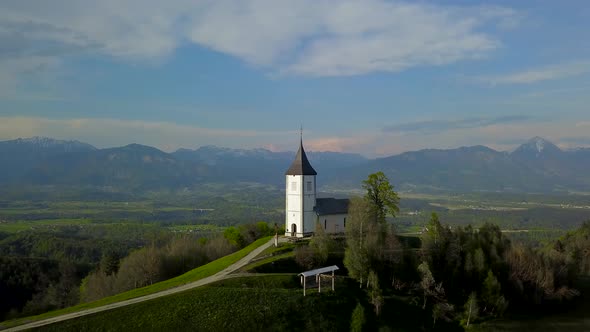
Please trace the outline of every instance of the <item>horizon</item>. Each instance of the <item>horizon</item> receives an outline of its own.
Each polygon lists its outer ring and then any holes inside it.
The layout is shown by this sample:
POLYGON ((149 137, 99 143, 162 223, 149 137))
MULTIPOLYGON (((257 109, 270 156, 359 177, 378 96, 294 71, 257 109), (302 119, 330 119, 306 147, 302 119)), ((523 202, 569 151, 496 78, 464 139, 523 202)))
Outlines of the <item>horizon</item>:
MULTIPOLYGON (((210 147, 222 149, 238 150, 244 150, 249 151, 261 149, 274 153, 291 153, 295 154, 297 150, 280 150, 274 151, 263 147, 241 148, 234 148, 223 146, 208 144, 195 147, 180 147, 174 150, 163 150, 153 146, 144 144, 137 142, 126 143, 121 145, 103 147, 84 141, 77 139, 73 139, 63 140, 45 136, 33 136, 29 137, 22 137, 6 140, 0 140, 0 142, 14 141, 19 140, 30 141, 38 139, 41 140, 45 139, 49 140, 53 140, 66 143, 71 142, 83 144, 87 144, 97 149, 108 149, 125 147, 132 145, 138 145, 155 148, 166 153, 172 153, 181 150, 195 151, 204 148, 210 147)), ((539 136, 535 136, 524 141, 513 149, 509 150, 498 150, 488 146, 479 144, 475 145, 465 145, 441 149, 427 147, 420 149, 380 156, 370 156, 360 153, 348 151, 312 150, 305 147, 305 140, 303 143, 306 152, 311 153, 333 153, 356 154, 368 159, 373 159, 384 158, 401 154, 408 152, 418 152, 424 150, 450 150, 482 146, 489 148, 497 152, 511 153, 520 147, 531 143, 537 140, 541 140, 548 143, 553 144, 563 151, 575 150, 581 148, 585 148, 580 146, 564 148, 547 139, 539 136)))
POLYGON ((418 2, 381 0, 299 1, 170 1, 166 3, 134 0, 68 3, 64 0, 40 3, 11 0, 0 3, 0 108, 0 141, 37 135, 67 140, 77 139, 102 148, 126 145, 134 141, 166 151, 210 145, 241 149, 263 148, 273 151, 290 151, 298 140, 300 123, 305 129, 306 146, 309 150, 357 153, 373 158, 430 148, 447 149, 465 146, 483 145, 498 151, 511 151, 534 135, 544 137, 563 149, 590 146, 590 42, 585 34, 590 28, 590 10, 585 1, 525 3, 504 0, 484 1, 447 0, 418 2))

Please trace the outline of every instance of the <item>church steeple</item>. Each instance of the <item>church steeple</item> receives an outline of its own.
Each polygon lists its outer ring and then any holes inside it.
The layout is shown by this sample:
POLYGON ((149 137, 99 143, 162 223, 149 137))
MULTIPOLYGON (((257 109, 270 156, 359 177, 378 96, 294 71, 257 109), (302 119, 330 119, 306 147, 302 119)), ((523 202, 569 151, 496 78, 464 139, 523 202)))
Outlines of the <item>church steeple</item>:
POLYGON ((303 145, 302 140, 302 135, 300 141, 300 146, 295 158, 295 159, 289 168, 284 175, 317 175, 317 173, 311 165, 306 155, 303 145))
POLYGON ((312 234, 315 228, 317 218, 314 211, 316 204, 316 177, 317 173, 311 165, 307 157, 303 146, 301 129, 300 145, 294 161, 285 173, 285 192, 286 198, 285 221, 285 229, 286 233, 293 237, 302 237, 312 234))

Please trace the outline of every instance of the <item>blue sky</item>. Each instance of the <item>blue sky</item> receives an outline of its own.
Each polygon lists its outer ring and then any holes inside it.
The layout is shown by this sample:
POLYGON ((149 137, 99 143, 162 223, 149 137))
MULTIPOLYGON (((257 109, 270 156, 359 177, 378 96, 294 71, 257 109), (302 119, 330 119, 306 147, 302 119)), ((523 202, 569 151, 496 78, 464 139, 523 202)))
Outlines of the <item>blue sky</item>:
POLYGON ((0 2, 0 139, 39 136, 81 140, 100 147, 119 146, 135 142, 155 146, 167 151, 210 144, 239 148, 265 147, 274 150, 295 150, 300 124, 304 126, 306 147, 311 150, 358 152, 368 156, 379 156, 424 148, 445 148, 481 144, 507 151, 531 137, 542 136, 565 148, 590 145, 590 5, 585 1, 423 1, 233 0, 205 1, 173 0, 164 2, 155 0, 47 1, 7 0, 0 2))

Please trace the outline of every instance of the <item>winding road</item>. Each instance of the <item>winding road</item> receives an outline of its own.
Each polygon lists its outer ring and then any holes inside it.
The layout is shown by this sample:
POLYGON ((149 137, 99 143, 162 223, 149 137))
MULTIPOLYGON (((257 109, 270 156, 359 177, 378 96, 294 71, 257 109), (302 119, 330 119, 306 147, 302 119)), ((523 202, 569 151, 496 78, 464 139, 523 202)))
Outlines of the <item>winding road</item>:
MULTIPOLYGON (((221 271, 211 276, 186 284, 180 286, 155 293, 139 297, 94 308, 79 311, 62 315, 17 326, 2 330, 4 332, 20 331, 39 327, 71 319, 113 309, 122 307, 162 297, 192 289, 198 287, 229 278, 241 276, 237 274, 232 275, 232 273, 244 267, 263 251, 274 244, 274 238, 268 242, 255 249, 240 260, 221 271)), ((279 238, 279 242, 285 242, 286 238, 279 238)))

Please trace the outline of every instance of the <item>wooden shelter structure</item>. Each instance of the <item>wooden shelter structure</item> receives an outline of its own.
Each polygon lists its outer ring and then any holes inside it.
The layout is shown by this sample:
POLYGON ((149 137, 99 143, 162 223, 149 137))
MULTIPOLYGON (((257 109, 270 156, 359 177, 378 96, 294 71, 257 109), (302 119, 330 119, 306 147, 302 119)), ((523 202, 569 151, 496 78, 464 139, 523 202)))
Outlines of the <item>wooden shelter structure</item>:
POLYGON ((318 292, 321 292, 321 279, 322 277, 326 278, 330 278, 332 281, 332 292, 335 288, 334 279, 335 281, 334 271, 339 270, 338 266, 334 265, 333 266, 325 267, 317 269, 306 271, 297 275, 301 277, 301 282, 303 286, 303 295, 306 296, 306 278, 308 277, 315 276, 318 287, 318 292), (331 275, 326 275, 326 274, 331 272, 331 275))

